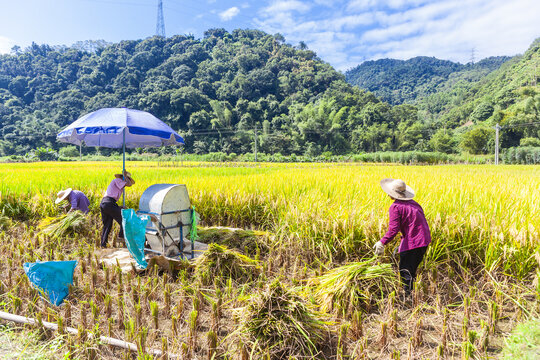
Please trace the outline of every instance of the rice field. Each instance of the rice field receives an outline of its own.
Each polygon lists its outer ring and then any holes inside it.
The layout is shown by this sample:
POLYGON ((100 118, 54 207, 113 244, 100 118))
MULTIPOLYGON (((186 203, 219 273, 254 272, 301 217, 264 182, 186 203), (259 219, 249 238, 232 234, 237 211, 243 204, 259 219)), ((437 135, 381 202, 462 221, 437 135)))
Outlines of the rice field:
POLYGON ((175 273, 160 273, 154 269, 144 274, 123 274, 115 268, 102 268, 93 254, 100 230, 99 201, 113 174, 121 171, 120 162, 0 164, 1 252, 9 257, 0 265, 1 299, 6 311, 68 324, 80 330, 78 337, 66 336, 60 351, 74 358, 134 358, 135 354, 97 345, 88 334, 98 332, 138 344, 138 357, 145 358, 153 348, 188 359, 348 359, 495 358, 502 350, 504 335, 519 322, 539 314, 538 271, 540 256, 540 166, 402 166, 347 164, 235 164, 139 162, 128 162, 127 167, 137 183, 127 191, 127 206, 137 209, 139 197, 148 186, 157 183, 185 183, 204 227, 221 226, 252 230, 248 241, 227 240, 228 249, 213 247, 206 263, 188 264, 175 273), (411 303, 404 302, 392 276, 398 256, 393 253, 400 241, 394 239, 381 259, 372 259, 372 246, 386 231, 391 200, 380 189, 379 180, 386 177, 402 178, 416 190, 415 200, 423 206, 434 238, 425 257, 411 303), (46 303, 28 284, 22 271, 22 261, 79 259, 72 295, 65 306, 58 308, 46 303), (39 222, 61 214, 53 201, 57 191, 69 187, 85 192, 91 200, 91 214, 83 229, 57 239, 39 232, 39 222), (350 275, 353 268, 356 275, 381 271, 381 276, 350 275))

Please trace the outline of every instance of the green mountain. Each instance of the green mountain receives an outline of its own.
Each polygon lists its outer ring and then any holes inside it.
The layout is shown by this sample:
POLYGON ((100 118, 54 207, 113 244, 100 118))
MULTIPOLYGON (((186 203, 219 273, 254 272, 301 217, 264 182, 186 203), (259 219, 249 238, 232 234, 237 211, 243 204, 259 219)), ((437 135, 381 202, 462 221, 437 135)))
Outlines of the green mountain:
POLYGON ((367 61, 356 67, 347 71, 345 75, 348 82, 361 88, 372 92, 383 100, 392 104, 413 103, 418 99, 438 92, 449 83, 454 83, 458 79, 466 79, 470 81, 477 81, 491 72, 498 69, 502 64, 510 59, 509 57, 492 57, 484 59, 478 63, 465 65, 446 60, 440 60, 433 57, 420 56, 407 60, 383 59, 372 61, 367 61))
MULTIPOLYGON (((86 113, 105 107, 126 107, 149 111, 180 132, 186 141, 185 151, 192 153, 224 152, 240 154, 252 152, 256 138, 259 152, 269 153, 319 155, 323 153, 344 154, 381 151, 426 151, 487 153, 492 151, 493 135, 490 126, 497 122, 504 124, 521 124, 538 118, 540 99, 537 78, 530 78, 538 61, 538 41, 522 56, 513 58, 500 66, 501 58, 489 59, 474 65, 461 65, 428 58, 419 58, 414 61, 431 64, 429 71, 403 73, 399 81, 408 81, 409 86, 393 84, 392 92, 415 103, 394 105, 381 100, 374 94, 347 83, 344 76, 307 49, 288 45, 280 34, 270 35, 258 30, 239 30, 209 29, 202 39, 180 35, 167 38, 157 37, 111 44, 100 41, 81 42, 71 47, 54 47, 34 44, 26 49, 14 48, 11 54, 0 55, 0 156, 24 155, 41 148, 37 153, 47 154, 66 145, 55 142, 56 134, 64 127, 86 113), (472 122, 474 127, 460 126, 472 122)), ((503 132, 504 144, 533 144, 539 139, 532 126, 503 132)), ((390 63, 402 68, 403 63, 388 61, 382 68, 391 68, 390 63)), ((166 147, 159 151, 175 151, 166 147)))
POLYGON ((453 126, 458 126, 470 121, 474 123, 480 123, 489 120, 490 124, 498 123, 509 126, 529 122, 540 121, 539 113, 535 107, 540 93, 540 38, 533 42, 527 51, 522 55, 515 56, 503 64, 499 68, 480 78, 473 78, 466 73, 462 73, 441 86, 438 92, 419 100, 415 103, 419 109, 434 117, 440 122, 453 126))
POLYGON ((347 79, 365 84, 365 88, 384 98, 397 103, 406 102, 418 109, 417 117, 420 122, 439 130, 432 138, 432 147, 438 148, 434 143, 439 138, 447 138, 440 150, 452 148, 454 152, 458 143, 461 149, 475 153, 492 153, 494 145, 494 126, 498 123, 504 127, 501 133, 501 148, 521 146, 540 146, 540 39, 536 39, 523 55, 518 55, 511 58, 495 57, 485 59, 475 64, 462 65, 430 58, 415 58, 407 61, 393 60, 381 60, 361 65, 346 74, 347 79))
POLYGON ((105 107, 127 107, 150 111, 185 136, 187 152, 204 153, 216 151, 244 153, 253 151, 254 133, 258 134, 259 151, 268 153, 297 154, 319 154, 325 151, 337 154, 414 147, 415 140, 402 136, 405 145, 393 136, 399 124, 409 119, 416 109, 389 106, 372 95, 349 85, 343 75, 321 60, 312 51, 287 45, 282 35, 270 35, 258 30, 235 30, 230 33, 222 29, 207 30, 203 39, 180 35, 167 38, 158 37, 112 44, 93 42, 72 47, 53 47, 35 44, 24 50, 14 48, 10 55, 0 55, 0 155, 24 154, 39 147, 60 148, 54 136, 62 128, 86 113, 105 107), (362 129, 370 127, 372 135, 362 129))

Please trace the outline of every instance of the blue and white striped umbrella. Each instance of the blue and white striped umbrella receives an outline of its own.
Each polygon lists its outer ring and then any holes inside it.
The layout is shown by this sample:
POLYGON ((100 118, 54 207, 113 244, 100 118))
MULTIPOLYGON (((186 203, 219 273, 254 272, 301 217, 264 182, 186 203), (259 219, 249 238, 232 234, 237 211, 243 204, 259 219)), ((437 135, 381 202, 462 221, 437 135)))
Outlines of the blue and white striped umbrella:
POLYGON ((148 112, 124 108, 105 108, 85 115, 61 131, 57 136, 57 141, 79 145, 83 143, 87 146, 103 147, 112 148, 122 148, 157 147, 171 145, 179 145, 184 144, 184 140, 171 128, 163 122, 148 112))
MULTIPOLYGON (((123 170, 125 170, 125 148, 156 147, 171 145, 183 145, 185 140, 166 124, 148 112, 124 108, 104 108, 83 116, 60 132, 57 136, 57 141, 79 145, 84 144, 88 146, 114 148, 123 148, 123 170)), ((122 203, 125 205, 125 189, 122 203)))

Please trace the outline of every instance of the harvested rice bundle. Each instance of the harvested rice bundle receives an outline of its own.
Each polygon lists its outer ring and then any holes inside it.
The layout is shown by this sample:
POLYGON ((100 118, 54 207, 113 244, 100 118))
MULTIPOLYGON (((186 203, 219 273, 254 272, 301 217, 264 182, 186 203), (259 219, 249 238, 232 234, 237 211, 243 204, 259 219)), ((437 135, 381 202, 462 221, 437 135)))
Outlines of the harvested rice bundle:
POLYGON ((366 260, 349 264, 333 269, 311 281, 314 286, 314 296, 320 305, 322 311, 327 312, 338 309, 351 313, 365 305, 369 306, 373 293, 388 293, 397 289, 398 283, 397 277, 390 264, 378 264, 376 258, 371 258, 366 260))
POLYGON ((8 217, 0 214, 0 230, 3 230, 9 228, 11 225, 11 219, 8 217))
POLYGON ((261 270, 259 262, 237 252, 229 249, 224 246, 216 244, 210 244, 202 256, 196 259, 195 264, 195 269, 196 275, 201 281, 202 285, 209 285, 215 283, 220 286, 224 286, 228 278, 238 282, 243 283, 254 280, 259 274, 261 270))
POLYGON ((257 358, 288 359, 292 355, 303 358, 321 358, 320 350, 324 343, 327 328, 325 323, 314 310, 307 306, 301 297, 284 287, 278 280, 274 280, 262 293, 254 295, 247 306, 241 309, 242 325, 239 330, 241 341, 250 353, 255 354, 257 358))
POLYGON ((79 231, 83 229, 87 222, 87 218, 82 212, 78 211, 74 211, 67 214, 61 215, 57 217, 48 217, 43 219, 39 224, 40 232, 41 233, 46 235, 53 239, 59 239, 69 234, 79 231))

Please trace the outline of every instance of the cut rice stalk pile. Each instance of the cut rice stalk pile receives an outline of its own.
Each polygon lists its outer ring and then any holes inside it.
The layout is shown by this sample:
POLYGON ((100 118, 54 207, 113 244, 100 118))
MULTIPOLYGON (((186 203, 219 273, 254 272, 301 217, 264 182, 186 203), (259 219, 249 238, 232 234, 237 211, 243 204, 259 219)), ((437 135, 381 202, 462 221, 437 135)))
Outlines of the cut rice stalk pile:
POLYGON ((291 355, 300 358, 323 358, 321 351, 324 342, 327 328, 325 322, 320 318, 319 314, 306 305, 301 297, 286 288, 276 279, 274 282, 267 286, 264 292, 254 295, 247 306, 241 309, 242 319, 242 324, 239 331, 242 342, 249 352, 253 354, 258 358, 281 359, 289 359, 291 355))
POLYGON ((2 215, 0 215, 0 230, 3 230, 9 228, 11 225, 11 220, 9 217, 2 215))
POLYGON ((201 281, 202 285, 210 285, 214 283, 223 287, 229 278, 238 283, 243 283, 251 281, 258 277, 261 270, 259 262, 219 244, 210 244, 202 256, 196 259, 195 264, 196 275, 201 281))
POLYGON ((340 309, 349 313, 368 305, 377 293, 382 294, 397 290, 398 284, 398 280, 397 276, 392 269, 391 264, 383 264, 377 263, 377 258, 371 258, 366 260, 348 264, 334 269, 310 281, 314 287, 314 296, 320 305, 323 312, 329 312, 333 310, 340 309))
POLYGON ((61 215, 57 217, 48 217, 43 219, 39 224, 40 232, 41 233, 46 235, 53 239, 59 239, 75 232, 83 230, 87 222, 87 218, 82 212, 78 211, 74 211, 67 214, 61 215))

